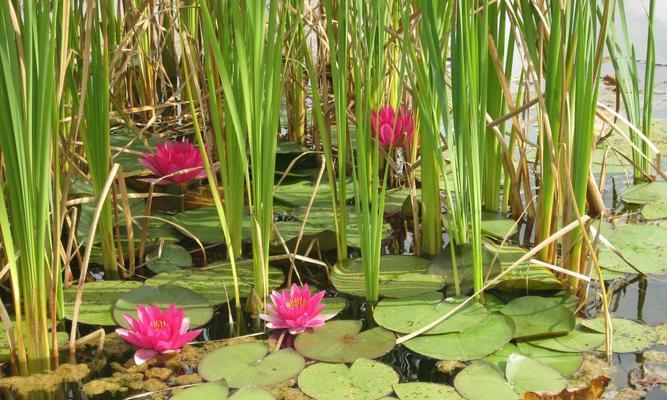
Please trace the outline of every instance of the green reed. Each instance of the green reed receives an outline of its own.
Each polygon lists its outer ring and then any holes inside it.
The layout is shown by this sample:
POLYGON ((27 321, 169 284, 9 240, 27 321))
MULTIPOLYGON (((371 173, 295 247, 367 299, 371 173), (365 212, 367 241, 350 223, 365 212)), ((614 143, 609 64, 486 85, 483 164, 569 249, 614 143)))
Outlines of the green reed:
POLYGON ((60 109, 56 92, 58 66, 64 68, 64 60, 60 59, 58 29, 63 26, 64 11, 60 2, 37 0, 19 3, 7 1, 0 4, 0 110, 0 144, 5 170, 0 186, 0 228, 5 256, 9 266, 16 325, 16 356, 20 373, 25 374, 50 369, 52 357, 49 336, 48 311, 49 293, 59 280, 52 282, 51 262, 54 250, 49 237, 53 221, 49 212, 59 206, 62 199, 52 196, 51 169, 58 128, 58 113, 60 109))

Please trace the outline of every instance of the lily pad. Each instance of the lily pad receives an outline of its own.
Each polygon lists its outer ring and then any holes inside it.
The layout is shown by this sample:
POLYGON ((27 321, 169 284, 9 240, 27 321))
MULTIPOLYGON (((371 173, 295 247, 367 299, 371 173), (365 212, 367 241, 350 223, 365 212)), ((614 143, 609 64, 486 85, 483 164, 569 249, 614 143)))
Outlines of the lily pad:
MULTIPOLYGON (((637 224, 626 224, 615 227, 607 222, 601 225, 600 232, 630 263, 644 273, 649 274, 658 274, 667 272, 667 227, 659 225, 637 224)), ((606 246, 600 245, 599 258, 600 265, 607 269, 619 272, 630 273, 637 273, 634 269, 628 265, 606 246)))
POLYGON ((483 212, 482 215, 482 225, 481 223, 482 234, 488 236, 501 239, 514 235, 518 230, 518 224, 512 219, 500 214, 492 212, 483 212))
POLYGON ((196 386, 188 388, 174 395, 170 400, 190 400, 211 399, 224 400, 228 398, 228 393, 229 389, 225 382, 209 382, 211 383, 206 383, 196 386))
MULTIPOLYGON (((441 293, 428 293, 413 297, 401 299, 385 299, 379 302, 373 313, 373 317, 378 324, 392 331, 407 334, 415 331, 427 325, 436 319, 450 312, 463 301, 463 298, 452 298, 444 299, 441 293)), ((439 334, 464 331, 484 323, 488 318, 488 311, 478 302, 473 300, 462 309, 424 334, 439 334)))
POLYGON ((530 340, 529 344, 556 351, 563 352, 577 353, 594 350, 598 348, 604 344, 605 338, 604 334, 586 329, 578 324, 570 333, 560 336, 530 340))
POLYGON ((379 327, 361 332, 363 322, 355 320, 337 320, 329 322, 322 326, 298 335, 295 341, 295 347, 297 351, 306 357, 317 361, 351 363, 361 358, 374 359, 382 356, 395 347, 395 334, 383 328, 379 327))
MULTIPOLYGON (((384 210, 386 214, 394 214, 402 211, 404 206, 408 200, 410 193, 410 188, 401 187, 400 188, 388 189, 385 194, 385 210, 384 210)), ((418 197, 420 192, 418 189, 417 193, 418 197)))
POLYGON ((518 400, 519 396, 506 380, 503 371, 493 364, 487 361, 481 360, 474 362, 457 374, 454 380, 454 385, 457 391, 467 400, 488 400, 491 393, 494 400, 518 400))
MULTIPOLYGON (((275 397, 270 393, 263 389, 256 387, 249 386, 251 387, 245 387, 240 389, 231 396, 228 400, 275 400, 275 397)), ((210 399, 208 398, 200 398, 203 399, 210 399)))
POLYGON ((457 393, 453 387, 434 383, 418 382, 411 382, 407 383, 402 383, 394 385, 394 391, 400 400, 463 400, 463 398, 457 393))
MULTIPOLYGON (((384 297, 399 298, 411 297, 425 293, 438 291, 444 286, 447 279, 446 276, 426 274, 426 272, 430 264, 429 260, 413 256, 390 255, 381 257, 380 266, 380 277, 379 294, 384 297)), ((358 296, 365 296, 365 285, 363 268, 361 258, 341 261, 333 267, 331 278, 333 284, 338 291, 358 296)))
MULTIPOLYGON (((158 286, 168 284, 175 284, 189 289, 203 296, 213 305, 223 304, 233 299, 233 276, 230 264, 226 263, 217 263, 205 268, 192 268, 158 274, 146 280, 146 285, 158 286)), ((247 262, 238 262, 237 267, 237 276, 241 298, 245 298, 251 293, 253 286, 253 278, 252 265, 247 262)), ((285 280, 283 272, 274 267, 269 267, 269 288, 279 288, 285 280)))
MULTIPOLYGON (((617 318, 611 318, 613 332, 612 341, 612 350, 617 353, 634 353, 645 349, 656 343, 659 338, 655 328, 641 324, 637 322, 625 319, 617 318)), ((584 320, 580 321, 583 326, 594 331, 604 333, 604 320, 600 318, 596 319, 584 320)))
POLYGON ((651 183, 639 183, 632 186, 622 192, 620 196, 621 199, 624 203, 634 205, 645 205, 663 199, 667 197, 667 182, 655 182, 651 183))
MULTIPOLYGON (((274 193, 274 198, 281 202, 296 207, 308 205, 312 194, 315 189, 314 181, 307 180, 303 180, 294 183, 282 184, 276 187, 274 193)), ((331 185, 327 182, 322 182, 318 188, 317 193, 314 201, 313 206, 322 206, 326 207, 331 205, 331 185)), ((346 186, 347 199, 354 199, 354 187, 352 179, 347 179, 346 186)))
POLYGON ((129 326, 123 317, 126 313, 137 319, 136 305, 155 305, 164 310, 172 304, 176 304, 176 307, 184 309, 185 316, 190 319, 190 328, 196 328, 204 325, 213 317, 213 308, 207 300, 202 296, 193 291, 183 287, 175 285, 164 285, 156 287, 150 286, 145 286, 135 289, 123 294, 116 302, 113 309, 113 317, 117 324, 129 330, 129 326))
MULTIPOLYGON (((223 232, 217 212, 216 208, 212 206, 207 206, 185 211, 168 217, 169 220, 186 230, 204 243, 220 243, 224 242, 223 232)), ((242 229, 243 238, 246 239, 250 238, 252 234, 251 226, 251 222, 248 217, 244 217, 242 221, 243 228, 242 229)))
POLYGON ((377 400, 391 393, 394 385, 399 382, 399 376, 391 367, 375 361, 362 358, 355 361, 350 368, 343 364, 317 363, 307 368, 299 375, 298 384, 301 390, 307 395, 316 400, 377 400))
MULTIPOLYGON (((141 287, 143 283, 134 281, 97 281, 84 284, 82 302, 79 310, 78 321, 83 324, 109 326, 116 326, 112 313, 113 306, 120 297, 131 290, 141 287)), ((77 291, 77 286, 64 289, 65 313, 65 317, 71 321, 73 314, 77 291)))
POLYGON ((560 372, 563 376, 567 376, 577 371, 583 362, 583 355, 580 353, 569 353, 556 351, 532 345, 530 342, 518 342, 518 347, 520 354, 527 356, 560 372))
POLYGON ((519 353, 520 351, 516 344, 508 343, 493 353, 483 359, 492 363, 502 370, 504 370, 510 355, 514 353, 519 353))
POLYGON ((158 246, 146 255, 146 266, 152 271, 156 273, 177 271, 182 268, 192 266, 192 257, 189 251, 183 247, 175 244, 168 243, 163 246, 158 246))
POLYGON ((664 199, 657 200, 648 204, 642 208, 641 212, 645 219, 649 220, 662 219, 667 217, 667 198, 662 198, 664 199))
POLYGON ((515 329, 512 319, 502 314, 491 313, 485 323, 461 333, 450 333, 438 335, 425 335, 414 338, 404 343, 407 348, 417 353, 440 360, 476 360, 493 353, 502 347, 512 339, 515 329))
POLYGON ((511 301, 500 311, 504 314, 512 318, 516 326, 514 338, 519 338, 523 339, 554 336, 566 334, 572 331, 575 325, 575 318, 572 312, 555 301, 544 297, 536 296, 524 296, 511 301))
POLYGON ((567 386, 567 382, 559 372, 554 369, 528 357, 516 353, 509 356, 507 364, 505 374, 508 381, 518 395, 528 391, 542 392, 559 392, 567 386))
POLYGON ((221 347, 207 354, 200 362, 198 366, 198 373, 205 380, 210 382, 224 379, 231 388, 239 388, 250 385, 263 386, 275 385, 284 382, 297 375, 305 367, 305 361, 302 356, 292 349, 284 349, 268 354, 269 348, 266 342, 251 342, 221 347))

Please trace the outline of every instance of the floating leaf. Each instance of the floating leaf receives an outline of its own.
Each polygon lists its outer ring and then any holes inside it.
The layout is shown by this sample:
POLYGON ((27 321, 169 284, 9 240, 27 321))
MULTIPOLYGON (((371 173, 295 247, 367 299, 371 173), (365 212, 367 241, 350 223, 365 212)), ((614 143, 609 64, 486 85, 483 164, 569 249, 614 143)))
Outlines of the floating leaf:
POLYGON ((508 359, 511 354, 520 352, 518 347, 514 344, 508 343, 493 353, 483 359, 492 363, 502 370, 505 370, 506 364, 508 359))
MULTIPOLYGON (((205 243, 220 243, 224 242, 223 232, 217 212, 216 208, 212 206, 207 206, 181 212, 169 217, 170 220, 196 237, 201 241, 205 243)), ((252 226, 249 218, 244 217, 242 221, 242 230, 243 238, 247 239, 251 237, 252 232, 251 228, 252 226)))
POLYGON ((175 244, 167 243, 162 246, 158 246, 146 255, 146 266, 152 271, 156 273, 177 271, 182 268, 192 266, 192 257, 189 251, 181 246, 175 244))
POLYGON ((229 390, 227 384, 223 382, 210 382, 188 388, 174 395, 170 400, 192 400, 209 399, 224 400, 228 398, 228 392, 229 390))
MULTIPOLYGON (((601 227, 600 232, 630 263, 644 273, 649 274, 658 274, 667 272, 667 227, 659 225, 635 224, 626 224, 615 227, 611 224, 605 222, 601 227)), ((599 264, 607 269, 620 272, 637 274, 635 270, 604 245, 600 245, 599 264)))
POLYGON ((467 400, 489 400, 489 395, 493 394, 493 400, 518 400, 519 397, 506 380, 503 371, 493 364, 487 361, 482 360, 474 362, 457 374, 454 380, 454 385, 457 391, 467 400))
POLYGON ((441 360, 473 360, 481 358, 493 353, 511 340, 514 334, 514 324, 510 318, 498 313, 491 313, 485 323, 461 333, 451 333, 439 335, 425 335, 414 338, 404 343, 406 347, 415 352, 429 357, 441 360))
POLYGON ((463 398, 457 393, 453 387, 434 383, 416 382, 410 382, 408 383, 402 383, 394 385, 394 391, 400 400, 463 400, 463 398))
MULTIPOLYGON (((611 319, 613 329, 612 342, 612 350, 617 353, 635 353, 651 346, 658 340, 658 335, 655 328, 638 323, 630 320, 618 318, 611 319)), ((581 324, 587 328, 601 333, 604 332, 604 320, 600 318, 588 320, 582 320, 581 324)))
POLYGON ((207 300, 202 296, 193 291, 183 287, 175 285, 164 285, 160 286, 145 286, 135 289, 123 294, 116 302, 113 309, 113 317, 117 324, 127 329, 130 328, 123 317, 126 313, 137 319, 136 305, 155 305, 159 307, 163 310, 167 309, 171 304, 175 304, 176 307, 184 309, 185 316, 190 319, 190 328, 196 328, 204 325, 213 317, 213 308, 207 300))
POLYGON ((482 212, 482 222, 481 224, 482 234, 488 236, 501 239, 512 236, 514 234, 518 231, 518 224, 512 219, 500 214, 493 212, 482 212))
POLYGON ((564 352, 578 353, 593 350, 598 348, 604 344, 605 338, 604 334, 584 329, 581 325, 577 325, 574 330, 567 334, 566 335, 532 340, 529 343, 533 345, 557 351, 564 352))
POLYGON ((571 311, 553 300, 538 296, 524 296, 513 300, 500 311, 513 319, 516 327, 514 338, 531 338, 544 337, 567 334, 573 330, 575 325, 575 318, 571 311))
POLYGON ((317 363, 307 368, 299 375, 298 384, 301 390, 307 395, 316 400, 377 400, 392 392, 393 385, 398 384, 399 376, 391 367, 375 361, 362 358, 355 361, 349 369, 345 364, 317 363))
POLYGON ((292 349, 284 349, 268 354, 269 348, 265 342, 251 342, 221 347, 207 354, 200 362, 198 366, 198 373, 205 380, 210 382, 224 379, 231 388, 240 388, 248 385, 267 386, 281 383, 297 375, 305 367, 305 359, 292 349))
MULTIPOLYGON (((426 273, 430 263, 428 260, 413 256, 390 255, 381 257, 380 266, 380 275, 379 294, 384 297, 401 298, 410 297, 425 293, 438 291, 443 287, 446 281, 446 276, 432 275, 426 273)), ((365 284, 363 268, 361 258, 341 261, 334 266, 331 276, 332 283, 338 291, 358 296, 365 296, 365 284)))
MULTIPOLYGON (((405 204, 409 204, 410 190, 409 188, 401 187, 400 188, 388 189, 385 194, 385 208, 384 212, 387 214, 394 214, 402 211, 405 204)), ((418 192, 417 192, 419 197, 419 190, 418 192)), ((409 207, 411 208, 411 204, 409 207)))
POLYGON ((522 394, 527 391, 535 391, 558 392, 567 387, 567 381, 558 371, 535 360, 517 353, 510 355, 507 363, 505 375, 510 384, 517 393, 522 394))
MULTIPOLYGON (((229 300, 233 301, 233 276, 230 264, 224 263, 218 263, 205 268, 191 268, 178 271, 157 274, 145 281, 146 285, 158 286, 168 284, 175 284, 189 289, 205 297, 211 304, 216 305, 225 303, 229 300)), ((240 262, 236 264, 240 295, 245 298, 249 295, 253 287, 253 277, 252 264, 240 262)), ((283 272, 274 267, 269 267, 269 288, 276 288, 281 286, 285 280, 283 272)))
POLYGON ((395 337, 393 333, 383 328, 379 327, 361 332, 363 322, 355 320, 337 320, 328 322, 323 326, 303 333, 297 336, 295 343, 296 350, 306 357, 315 360, 329 362, 340 362, 351 363, 361 358, 374 359, 380 357, 390 351, 395 345, 395 337))
MULTIPOLYGON (((444 299, 441 293, 428 293, 413 297, 400 299, 385 299, 379 302, 373 313, 373 317, 378 324, 392 331, 402 333, 411 333, 427 325, 436 319, 450 312, 462 302, 463 298, 452 298, 444 299)), ((464 331, 484 323, 488 318, 488 311, 478 302, 473 300, 453 315, 424 334, 439 334, 464 331)))
POLYGON ((646 205, 655 201, 663 199, 667 197, 667 182, 654 182, 652 183, 641 183, 635 184, 622 192, 620 196, 621 200, 626 204, 639 205, 646 205))
MULTIPOLYGON (((117 325, 112 316, 113 305, 120 297, 131 290, 141 287, 143 283, 134 281, 122 281, 97 281, 84 284, 83 295, 78 317, 79 323, 92 325, 113 326, 117 325)), ((72 319, 77 291, 77 286, 64 289, 65 315, 67 319, 72 319)))
MULTIPOLYGON (((276 187, 274 193, 274 198, 279 201, 295 207, 303 206, 308 204, 315 188, 314 182, 309 180, 302 180, 294 183, 282 184, 276 187)), ((318 188, 317 193, 314 201, 313 206, 322 207, 327 207, 331 205, 331 187, 328 182, 322 182, 318 188)), ((346 183, 347 192, 347 198, 351 200, 354 196, 354 187, 352 179, 348 179, 346 183)))
MULTIPOLYGON (((261 388, 255 387, 249 386, 251 387, 245 387, 240 389, 229 398, 229 400, 275 400, 275 397, 270 393, 261 388)), ((204 399, 211 399, 209 398, 201 398, 204 399)))
POLYGON ((532 345, 530 342, 518 342, 518 348, 520 353, 533 359, 556 370, 566 377, 579 369, 583 361, 583 356, 579 353, 568 353, 556 351, 532 345))

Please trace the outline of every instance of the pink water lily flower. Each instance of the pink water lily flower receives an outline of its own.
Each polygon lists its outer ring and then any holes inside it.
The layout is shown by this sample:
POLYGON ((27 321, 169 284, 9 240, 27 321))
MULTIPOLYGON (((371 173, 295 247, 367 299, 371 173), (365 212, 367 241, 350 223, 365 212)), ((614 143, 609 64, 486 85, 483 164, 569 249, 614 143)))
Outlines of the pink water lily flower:
POLYGON ((301 288, 295 284, 293 284, 290 291, 284 290, 280 293, 274 291, 270 296, 275 306, 267 305, 267 309, 271 314, 260 314, 260 318, 268 322, 267 327, 274 329, 288 329, 290 334, 298 334, 309 328, 313 328, 321 326, 328 320, 334 317, 336 314, 320 314, 326 308, 321 303, 325 292, 321 291, 312 296, 308 284, 304 284, 301 288))
POLYGON ((381 147, 387 149, 391 147, 403 146, 408 147, 411 143, 414 131, 414 126, 411 114, 404 106, 400 108, 397 115, 392 106, 386 106, 377 111, 372 109, 371 116, 371 132, 373 137, 377 137, 381 147))
POLYGON ((134 358, 136 364, 140 365, 158 355, 179 352, 181 348, 198 336, 203 331, 199 329, 188 331, 190 320, 184 316, 184 310, 172 304, 163 313, 158 306, 147 306, 137 305, 138 319, 134 319, 131 315, 125 314, 124 318, 132 329, 117 328, 116 332, 127 342, 137 347, 134 358))
POLYGON ((152 171, 156 175, 161 178, 168 176, 167 178, 155 180, 160 184, 179 184, 186 183, 195 179, 200 179, 205 177, 206 173, 203 168, 202 157, 200 151, 188 141, 186 140, 181 142, 168 141, 162 144, 156 146, 156 154, 144 153, 143 157, 138 160, 141 164, 152 171), (176 172, 185 170, 187 172, 176 174, 176 172))

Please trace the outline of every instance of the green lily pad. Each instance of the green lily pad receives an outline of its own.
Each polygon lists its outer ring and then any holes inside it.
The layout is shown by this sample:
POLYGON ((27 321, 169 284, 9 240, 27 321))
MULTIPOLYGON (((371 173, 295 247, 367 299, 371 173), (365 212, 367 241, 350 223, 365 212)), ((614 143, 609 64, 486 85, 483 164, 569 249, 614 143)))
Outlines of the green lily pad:
POLYGON ((624 203, 634 205, 646 205, 655 201, 663 199, 667 197, 667 182, 654 182, 652 183, 639 183, 632 186, 622 192, 620 196, 621 199, 624 203))
POLYGON ((316 400, 377 400, 391 393, 393 386, 399 382, 399 376, 391 367, 375 361, 362 358, 355 361, 350 368, 343 364, 316 363, 303 370, 298 379, 298 385, 305 394, 316 400))
POLYGON ((482 215, 482 225, 481 223, 482 234, 488 236, 501 239, 514 235, 518 230, 518 224, 512 219, 494 212, 483 212, 482 215))
POLYGON ((578 370, 583 361, 583 355, 580 353, 571 353, 561 352, 540 347, 534 345, 529 342, 519 342, 517 345, 520 353, 533 359, 558 371, 564 376, 568 376, 578 370))
MULTIPOLYGON (((303 180, 294 183, 282 184, 276 187, 274 193, 274 198, 280 202, 296 207, 308 205, 313 192, 315 188, 314 182, 309 180, 303 180)), ((322 182, 318 188, 317 193, 314 201, 313 206, 322 207, 327 207, 331 205, 331 187, 328 182, 322 182)), ((346 186, 347 199, 354 199, 354 187, 352 179, 347 179, 346 186)))
POLYGON ((146 256, 146 266, 152 271, 156 273, 177 271, 182 268, 192 266, 192 257, 189 251, 181 246, 168 243, 163 246, 159 246, 151 251, 146 256))
POLYGON ((326 297, 322 300, 321 304, 325 306, 325 308, 321 313, 332 314, 337 314, 344 310, 347 306, 347 300, 342 297, 326 297))
MULTIPOLYGON (((78 319, 79 323, 92 325, 113 326, 117 325, 112 316, 113 305, 120 297, 131 290, 141 287, 143 283, 134 281, 97 281, 84 284, 82 302, 79 311, 78 319)), ((77 291, 77 286, 64 289, 65 317, 72 320, 77 291)))
POLYGON ((578 324, 571 332, 565 335, 553 337, 530 340, 529 344, 556 351, 563 352, 577 353, 594 350, 598 348, 604 344, 605 338, 604 334, 588 330, 578 324))
MULTIPOLYGON (((334 214, 331 208, 330 203, 326 206, 312 207, 308 215, 306 227, 304 235, 312 237, 321 233, 326 232, 334 234, 334 214)), ((355 247, 360 247, 361 240, 356 211, 353 207, 347 207, 346 236, 348 245, 355 247)), ((280 230, 286 241, 297 237, 302 223, 306 216, 306 207, 297 207, 290 212, 291 215, 300 220, 299 222, 291 222, 294 226, 292 232, 288 231, 285 233, 283 228, 288 222, 276 223, 280 230)), ((390 235, 392 231, 391 224, 384 222, 383 225, 382 236, 386 237, 390 235)), ((302 240, 307 243, 310 240, 302 240)))
POLYGON ((205 380, 210 382, 224 379, 231 388, 239 388, 250 385, 263 386, 275 385, 284 382, 297 375, 305 367, 305 361, 302 356, 292 349, 284 349, 268 354, 269 348, 266 342, 251 342, 221 347, 204 356, 198 366, 198 373, 205 380))
MULTIPOLYGON (((233 277, 230 263, 217 263, 205 268, 195 268, 183 269, 179 271, 160 273, 146 280, 146 285, 158 286, 168 284, 175 284, 189 289, 203 296, 213 305, 223 304, 233 300, 233 277)), ((253 278, 252 265, 247 262, 236 263, 239 288, 241 297, 245 298, 251 293, 253 286, 253 278)), ((274 267, 269 267, 269 288, 279 288, 285 280, 283 272, 274 267)))
MULTIPOLYGON (((169 220, 186 230, 191 234, 204 243, 220 243, 224 242, 223 233, 216 207, 210 206, 206 206, 182 212, 168 217, 169 220)), ((250 218, 244 217, 242 223, 243 226, 242 230, 243 238, 246 239, 250 238, 252 234, 252 228, 250 218)))
POLYGON ((504 370, 507 362, 511 354, 520 352, 519 348, 514 343, 508 343, 493 353, 483 358, 488 361, 495 365, 502 370, 504 370))
MULTIPOLYGON (((231 396, 228 400, 275 400, 275 397, 270 393, 263 389, 256 387, 249 386, 251 387, 245 387, 240 389, 231 396)), ((207 398, 201 398, 204 399, 209 399, 207 398)))
MULTIPOLYGON (((400 188, 388 189, 385 194, 385 208, 384 212, 387 214, 394 214, 399 212, 403 210, 404 205, 409 202, 410 190, 409 188, 401 187, 400 188)), ((417 193, 419 194, 419 190, 417 193)))
POLYGON ((522 394, 528 391, 535 392, 559 392, 567 386, 567 381, 558 371, 535 360, 517 353, 510 355, 507 364, 505 374, 508 381, 513 388, 518 394, 522 394))
POLYGON ((155 305, 159 307, 164 311, 173 303, 176 307, 184 309, 185 316, 190 319, 190 328, 196 328, 204 325, 213 317, 213 308, 207 300, 202 296, 193 291, 183 287, 175 285, 164 285, 156 287, 150 286, 145 286, 135 289, 123 294, 116 302, 113 309, 113 317, 117 324, 128 329, 130 328, 128 324, 123 317, 126 313, 137 319, 136 305, 155 305))
POLYGON ((229 389, 226 383, 222 382, 210 382, 188 388, 174 395, 170 400, 192 400, 209 399, 224 400, 228 398, 228 393, 229 389))
POLYGON ((135 132, 128 128, 124 128, 115 132, 110 135, 110 144, 113 149, 112 152, 113 162, 120 164, 123 169, 124 173, 134 172, 144 170, 144 166, 140 164, 138 160, 141 156, 136 153, 142 153, 149 152, 160 142, 157 138, 152 136, 140 138, 135 132))
POLYGON ((463 398, 457 393, 453 387, 434 383, 418 382, 410 382, 408 383, 402 383, 394 385, 394 391, 400 400, 463 400, 463 398))
MULTIPOLYGON (((381 257, 380 268, 380 279, 379 292, 382 297, 400 298, 411 297, 421 294, 440 290, 446 284, 446 276, 426 274, 430 262, 428 260, 413 256, 390 255, 381 257)), ((363 268, 361 258, 345 260, 334 265, 331 276, 332 283, 338 291, 358 296, 365 296, 365 285, 363 268)))
MULTIPOLYGON (((444 299, 441 293, 434 292, 408 298, 398 299, 385 299, 379 302, 373 313, 373 317, 378 324, 392 331, 407 334, 415 331, 430 323, 436 319, 448 313, 462 302, 463 298, 452 298, 444 299)), ((477 301, 473 300, 449 318, 424 334, 439 334, 464 331, 484 323, 488 318, 488 311, 477 301)))
POLYGON ((515 329, 512 319, 502 314, 491 313, 485 323, 461 333, 450 333, 438 335, 425 335, 414 338, 404 343, 407 348, 417 353, 440 360, 473 360, 482 358, 497 351, 512 339, 515 329))
MULTIPOLYGON (((612 350, 617 353, 634 353, 645 349, 656 343, 658 339, 658 335, 655 328, 638 323, 630 320, 618 318, 611 318, 613 334, 612 337, 612 350)), ((584 320, 580 321, 583 326, 594 331, 604 333, 604 320, 600 318, 596 319, 584 320)))
POLYGON ((489 400, 489 395, 493 394, 493 400, 518 400, 519 396, 510 385, 505 378, 503 371, 493 364, 487 361, 480 360, 474 362, 457 374, 454 380, 454 385, 457 391, 467 400, 489 400))
POLYGON ((650 220, 662 219, 667 217, 667 199, 663 198, 648 204, 642 208, 641 212, 645 219, 650 220))
MULTIPOLYGON (((659 274, 667 272, 667 227, 659 225, 637 224, 627 224, 618 226, 614 228, 612 224, 604 223, 601 227, 600 232, 630 263, 644 273, 649 274, 659 274)), ((637 273, 634 269, 627 264, 606 246, 600 244, 599 257, 600 265, 606 269, 626 273, 637 273)))
POLYGON ((337 320, 328 322, 323 326, 303 333, 297 336, 295 343, 296 350, 304 356, 314 360, 329 362, 340 362, 351 363, 361 358, 374 359, 382 356, 395 347, 395 337, 393 333, 383 328, 379 327, 361 332, 363 322, 355 320, 337 320))
POLYGON ((572 312, 557 302, 548 298, 537 296, 525 296, 513 300, 500 311, 513 319, 516 327, 514 338, 522 339, 554 336, 566 334, 572 331, 575 325, 575 318, 572 312))

